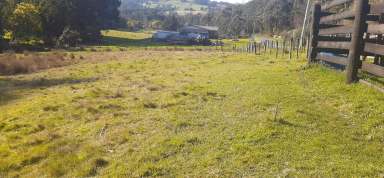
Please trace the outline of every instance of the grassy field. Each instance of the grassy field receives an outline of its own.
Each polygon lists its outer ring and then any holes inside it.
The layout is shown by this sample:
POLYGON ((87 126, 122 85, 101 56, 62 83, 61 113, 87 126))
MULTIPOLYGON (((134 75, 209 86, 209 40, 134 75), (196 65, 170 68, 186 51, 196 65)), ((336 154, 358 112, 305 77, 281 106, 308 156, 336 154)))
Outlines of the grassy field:
POLYGON ((286 176, 309 177, 383 177, 384 171, 384 95, 362 84, 344 85, 344 73, 319 66, 307 67, 304 60, 288 60, 287 56, 276 58, 266 55, 259 55, 196 51, 158 51, 140 48, 125 51, 95 52, 74 52, 75 58, 82 56, 83 60, 73 65, 22 75, 0 77, 0 177, 156 177, 282 177, 286 176))

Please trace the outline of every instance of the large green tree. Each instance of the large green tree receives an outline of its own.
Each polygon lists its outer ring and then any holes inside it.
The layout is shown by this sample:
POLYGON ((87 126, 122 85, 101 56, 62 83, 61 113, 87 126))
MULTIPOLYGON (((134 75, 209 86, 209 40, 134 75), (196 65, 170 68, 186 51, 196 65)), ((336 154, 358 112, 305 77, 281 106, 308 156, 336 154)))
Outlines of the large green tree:
POLYGON ((71 13, 71 4, 72 3, 67 0, 39 0, 39 4, 41 11, 41 15, 43 30, 43 40, 44 40, 46 44, 53 45, 58 38, 63 32, 66 26, 70 24, 69 14, 71 13))
POLYGON ((42 28, 39 7, 31 3, 27 3, 23 2, 18 4, 17 4, 15 8, 9 17, 9 30, 13 32, 13 37, 16 39, 20 39, 22 40, 36 38, 40 37, 42 30, 42 28))
POLYGON ((69 25, 80 33, 85 40, 92 40, 97 39, 100 35, 100 30, 104 29, 109 28, 117 24, 119 19, 119 13, 118 8, 120 5, 120 0, 67 0, 72 2, 72 6, 70 10, 71 12, 69 18, 69 25))
POLYGON ((40 5, 42 10, 44 34, 47 41, 58 38, 63 33, 64 29, 69 28, 80 33, 81 38, 85 41, 91 41, 100 38, 100 30, 113 27, 117 25, 119 21, 119 13, 118 8, 120 5, 120 0, 41 0, 40 5))
POLYGON ((2 17, 5 17, 4 21, 5 29, 13 34, 16 40, 28 37, 38 37, 44 40, 46 44, 51 45, 55 44, 58 39, 66 39, 61 37, 67 34, 79 34, 79 38, 85 41, 90 41, 99 39, 101 36, 99 31, 116 26, 119 22, 119 13, 118 9, 120 5, 120 0, 0 0, 0 2, 4 2, 4 5, 0 6, 2 17), (67 32, 72 31, 71 33, 67 32))
POLYGON ((174 13, 169 15, 164 19, 163 24, 163 28, 167 30, 175 31, 179 29, 181 26, 181 25, 179 21, 178 17, 176 13, 174 13))
POLYGON ((3 48, 4 44, 3 37, 4 27, 3 23, 4 19, 3 9, 5 4, 5 0, 0 0, 0 52, 2 52, 4 47, 3 48))

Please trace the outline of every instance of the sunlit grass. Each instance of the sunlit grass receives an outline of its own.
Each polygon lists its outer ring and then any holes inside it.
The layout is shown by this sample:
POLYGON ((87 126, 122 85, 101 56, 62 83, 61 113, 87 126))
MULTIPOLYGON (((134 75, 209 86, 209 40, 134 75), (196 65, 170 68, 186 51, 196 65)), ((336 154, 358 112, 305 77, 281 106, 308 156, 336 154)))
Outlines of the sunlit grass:
POLYGON ((384 172, 383 164, 384 116, 384 95, 361 84, 349 85, 344 84, 344 73, 319 66, 307 67, 304 60, 288 60, 287 55, 276 58, 272 55, 259 55, 193 51, 155 51, 138 49, 124 52, 109 52, 84 55, 85 61, 78 64, 31 74, 0 78, 0 177, 60 177, 85 177, 89 176, 112 177, 144 177, 149 176, 180 177, 238 177, 242 176, 255 177, 283 176, 322 177, 381 176, 384 172), (88 60, 93 56, 105 55, 102 60, 88 60))
POLYGON ((106 37, 114 37, 130 39, 147 39, 152 37, 153 32, 149 31, 141 32, 132 32, 120 30, 105 30, 107 31, 102 31, 102 35, 106 37))

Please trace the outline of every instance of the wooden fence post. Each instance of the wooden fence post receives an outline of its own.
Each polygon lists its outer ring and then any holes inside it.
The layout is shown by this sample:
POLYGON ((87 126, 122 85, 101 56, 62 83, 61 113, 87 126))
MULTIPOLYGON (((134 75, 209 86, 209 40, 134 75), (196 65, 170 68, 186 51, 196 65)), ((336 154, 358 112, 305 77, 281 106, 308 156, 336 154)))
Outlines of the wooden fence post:
POLYGON ((249 52, 252 53, 253 53, 253 44, 251 43, 249 44, 250 48, 249 52))
POLYGON ((292 52, 293 48, 292 50, 293 46, 293 40, 291 37, 290 41, 290 45, 289 54, 289 59, 292 59, 292 52))
POLYGON ((360 62, 360 57, 363 51, 364 46, 363 35, 367 28, 366 19, 366 17, 368 9, 368 0, 355 0, 354 5, 355 17, 353 25, 352 37, 350 45, 346 72, 347 70, 347 81, 345 81, 349 84, 358 81, 358 70, 361 60, 360 62))
POLYGON ((276 59, 278 57, 279 45, 278 41, 276 39, 276 59))
POLYGON ((310 35, 307 36, 306 45, 306 56, 308 59, 309 54, 310 42, 310 35))
POLYGON ((224 44, 221 39, 220 42, 221 51, 224 52, 224 44))
MULTIPOLYGON (((373 63, 377 65, 381 64, 380 63, 379 60, 381 57, 380 56, 376 54, 374 57, 374 62, 373 63)), ((381 34, 379 34, 377 38, 377 42, 379 43, 383 41, 382 40, 383 35, 381 34)))
POLYGON ((308 57, 308 61, 309 63, 313 63, 315 60, 317 53, 317 42, 319 30, 319 26, 321 14, 321 6, 319 2, 315 2, 314 6, 313 4, 312 17, 312 23, 310 35, 310 47, 308 57))
MULTIPOLYGON (((0 53, 4 52, 3 51, 3 38, 4 37, 0 36, 0 53)), ((0 23, 0 25, 1 25, 1 24, 0 23)))
POLYGON ((264 55, 267 51, 267 41, 265 41, 264 44, 264 55))
POLYGON ((300 43, 300 39, 297 39, 296 53, 297 60, 298 58, 299 60, 299 52, 301 44, 300 43))

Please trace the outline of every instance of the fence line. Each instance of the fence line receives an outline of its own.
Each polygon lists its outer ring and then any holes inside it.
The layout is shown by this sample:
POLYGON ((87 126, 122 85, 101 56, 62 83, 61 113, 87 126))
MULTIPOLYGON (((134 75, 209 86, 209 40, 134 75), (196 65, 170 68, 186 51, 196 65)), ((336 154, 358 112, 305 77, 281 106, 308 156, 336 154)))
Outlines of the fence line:
POLYGON ((249 53, 257 55, 268 54, 272 56, 273 55, 276 57, 288 55, 290 60, 291 59, 295 57, 297 60, 300 56, 300 52, 307 52, 309 44, 309 40, 304 40, 302 41, 303 45, 300 45, 300 39, 294 39, 292 38, 288 40, 286 39, 280 40, 264 40, 260 42, 250 42, 246 44, 240 45, 236 45, 235 43, 232 47, 232 51, 234 52, 249 53))

